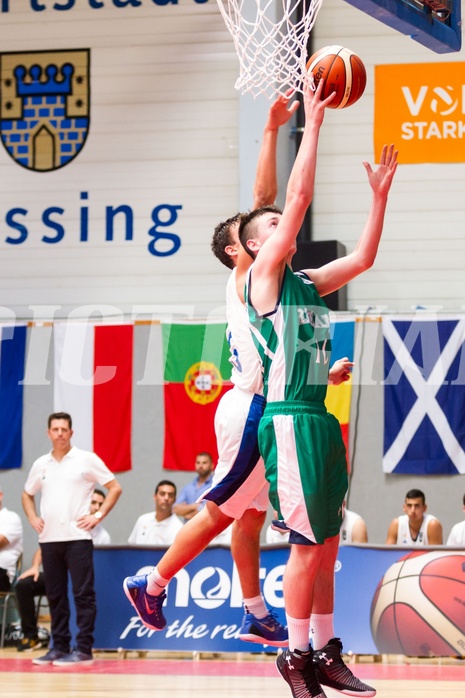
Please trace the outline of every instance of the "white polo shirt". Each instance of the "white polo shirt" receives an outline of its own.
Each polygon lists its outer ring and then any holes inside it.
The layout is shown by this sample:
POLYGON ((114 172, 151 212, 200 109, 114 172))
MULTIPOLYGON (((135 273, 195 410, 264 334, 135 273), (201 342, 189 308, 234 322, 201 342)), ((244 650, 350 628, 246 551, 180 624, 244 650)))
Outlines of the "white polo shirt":
POLYGON ((157 521, 155 517, 155 512, 151 512, 140 516, 137 520, 128 540, 129 544, 134 545, 172 545, 178 531, 184 526, 181 520, 174 514, 162 521, 157 521))
POLYGON ((8 576, 12 583, 16 570, 16 564, 19 557, 23 551, 23 529, 21 520, 18 514, 3 507, 0 510, 0 535, 4 536, 8 541, 8 545, 4 547, 0 550, 0 567, 7 570, 8 576))
POLYGON ((85 451, 73 446, 61 461, 56 461, 51 452, 41 457, 34 462, 24 488, 27 494, 34 496, 41 491, 40 515, 44 522, 44 528, 38 539, 42 543, 92 539, 91 533, 77 527, 77 520, 82 516, 89 514, 92 495, 96 484, 104 485, 115 479, 113 474, 95 453, 85 451))

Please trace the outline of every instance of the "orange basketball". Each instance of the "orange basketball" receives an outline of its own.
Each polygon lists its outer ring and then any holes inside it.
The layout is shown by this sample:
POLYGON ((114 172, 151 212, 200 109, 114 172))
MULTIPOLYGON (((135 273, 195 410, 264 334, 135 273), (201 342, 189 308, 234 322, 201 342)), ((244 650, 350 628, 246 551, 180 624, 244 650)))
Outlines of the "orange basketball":
POLYGON ((464 610, 465 588, 465 552, 456 550, 444 551, 435 550, 427 552, 411 552, 390 566, 384 575, 375 592, 371 607, 371 627, 374 641, 380 654, 404 654, 410 656, 462 656, 465 645, 465 615, 464 610))
POLYGON ((357 54, 342 46, 327 46, 314 53, 307 63, 307 69, 313 76, 316 84, 322 77, 325 81, 322 97, 323 100, 332 93, 336 91, 336 96, 327 108, 338 109, 347 107, 355 103, 363 94, 366 84, 366 72, 364 64, 357 54))

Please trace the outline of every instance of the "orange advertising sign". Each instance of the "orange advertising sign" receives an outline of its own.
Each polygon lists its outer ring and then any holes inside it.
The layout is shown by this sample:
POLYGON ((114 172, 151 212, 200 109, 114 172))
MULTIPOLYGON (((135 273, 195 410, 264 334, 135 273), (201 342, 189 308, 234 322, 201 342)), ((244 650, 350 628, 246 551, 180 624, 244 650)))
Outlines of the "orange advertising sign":
POLYGON ((399 162, 404 163, 442 163, 465 162, 465 63, 461 62, 442 63, 383 65, 375 67, 375 98, 374 135, 375 157, 378 162, 383 144, 394 143, 399 150, 399 162))

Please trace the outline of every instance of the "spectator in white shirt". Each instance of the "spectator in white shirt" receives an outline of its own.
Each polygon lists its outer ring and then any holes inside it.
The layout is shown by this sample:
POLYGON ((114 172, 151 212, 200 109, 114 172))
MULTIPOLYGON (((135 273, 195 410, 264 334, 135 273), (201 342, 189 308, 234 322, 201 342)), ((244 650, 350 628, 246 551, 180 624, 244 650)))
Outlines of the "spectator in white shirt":
MULTIPOLYGON (((110 545, 111 541, 110 535, 100 522, 91 531, 91 535, 93 540, 94 546, 110 545)), ((99 489, 94 489, 90 505, 90 514, 94 514, 101 509, 100 508, 105 500, 106 495, 104 491, 99 489)))
MULTIPOLYGON (((447 541, 447 545, 461 548, 465 548, 465 519, 462 522, 455 524, 452 528, 447 541)), ((463 510, 465 513, 465 494, 463 497, 463 510)))
POLYGON ((3 507, 3 491, 0 484, 0 591, 9 591, 15 575, 18 560, 23 551, 23 529, 21 520, 18 514, 3 507))
POLYGON ((38 534, 50 612, 53 646, 46 655, 32 659, 33 663, 39 665, 68 666, 93 663, 92 649, 96 615, 96 601, 94 585, 93 544, 91 532, 114 507, 122 491, 121 487, 111 471, 95 453, 79 449, 71 444, 73 433, 71 416, 63 411, 49 415, 47 435, 52 443, 52 450, 34 462, 27 478, 22 495, 23 508, 31 525, 38 534), (75 639, 76 647, 72 650, 72 640, 68 591, 68 577, 71 577, 76 614, 77 635, 75 639), (93 490, 97 484, 103 486, 108 492, 103 506, 93 514, 89 513, 93 490), (40 508, 36 503, 36 499, 40 494, 40 508))
POLYGON ((169 546, 174 540, 178 531, 182 528, 183 524, 179 518, 172 511, 176 496, 176 487, 174 483, 168 480, 162 480, 157 484, 154 495, 155 508, 155 512, 151 512, 141 515, 137 520, 128 540, 131 545, 169 546))
POLYGON ((343 501, 343 519, 340 531, 340 545, 356 543, 368 543, 368 536, 366 523, 360 515, 346 508, 346 500, 343 501))

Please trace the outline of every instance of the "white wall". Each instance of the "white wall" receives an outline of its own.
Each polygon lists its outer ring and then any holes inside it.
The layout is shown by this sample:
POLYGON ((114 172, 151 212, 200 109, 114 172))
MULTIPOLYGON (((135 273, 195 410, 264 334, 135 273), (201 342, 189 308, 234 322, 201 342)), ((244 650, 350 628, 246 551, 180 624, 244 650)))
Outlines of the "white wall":
POLYGON ((234 85, 237 57, 215 2, 182 1, 176 5, 158 6, 149 0, 136 7, 117 8, 108 0, 103 9, 94 9, 85 2, 66 11, 56 11, 52 0, 44 1, 45 11, 34 12, 28 0, 13 0, 9 12, 0 14, 0 43, 2 52, 91 48, 91 119, 89 136, 81 153, 67 166, 52 172, 34 172, 19 166, 0 148, 0 303, 23 317, 31 314, 30 305, 58 305, 57 317, 84 304, 108 304, 131 314, 137 304, 188 303, 199 316, 223 302, 225 274, 209 251, 210 236, 217 221, 237 208, 238 194, 237 152, 238 98, 234 85), (148 250, 152 208, 161 204, 182 206, 175 224, 167 230, 181 237, 181 249, 173 256, 155 257, 148 250), (130 205, 135 215, 134 240, 125 242, 122 226, 116 226, 115 241, 105 241, 105 206, 130 205), (66 231, 63 241, 53 245, 40 240, 46 231, 41 220, 42 212, 53 205, 65 210, 60 219, 66 231), (12 230, 4 223, 6 211, 19 207, 29 211, 22 219, 30 232, 26 241, 16 246, 4 241, 12 230), (80 192, 88 192, 90 229, 88 242, 79 242, 80 192))

